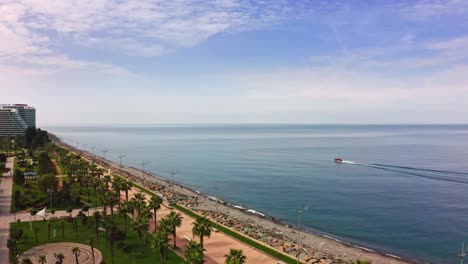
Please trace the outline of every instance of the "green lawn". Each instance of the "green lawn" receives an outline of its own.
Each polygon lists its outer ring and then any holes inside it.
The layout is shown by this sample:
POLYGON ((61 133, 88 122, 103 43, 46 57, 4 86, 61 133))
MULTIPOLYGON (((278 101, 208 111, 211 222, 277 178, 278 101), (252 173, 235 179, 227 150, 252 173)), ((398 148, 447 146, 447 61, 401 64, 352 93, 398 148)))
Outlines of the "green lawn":
MULTIPOLYGON (((82 225, 80 220, 78 220, 78 239, 72 225, 65 220, 54 220, 50 222, 51 228, 51 239, 48 241, 48 228, 47 223, 42 221, 33 223, 33 227, 39 227, 38 238, 38 243, 36 243, 34 233, 30 228, 30 222, 12 223, 10 227, 12 231, 22 227, 24 235, 19 244, 18 249, 20 254, 30 248, 43 244, 58 242, 76 242, 89 245, 90 238, 94 238, 94 246, 102 252, 105 263, 111 263, 110 244, 106 246, 105 232, 100 231, 99 240, 95 240, 94 222, 90 216, 88 225, 82 225), (63 240, 61 226, 62 221, 64 222, 65 237, 63 240), (53 238, 53 230, 56 230, 56 238, 53 238)), ((145 244, 145 239, 140 240, 137 233, 131 229, 131 219, 128 219, 128 235, 123 241, 126 247, 125 251, 116 246, 115 264, 133 264, 160 263, 160 258, 159 253, 155 253, 150 247, 150 243, 145 244)), ((168 260, 164 263, 173 264, 179 264, 183 262, 182 258, 177 255, 172 251, 169 250, 168 260)), ((123 218, 114 215, 114 221, 123 232, 124 229, 123 218)), ((148 241, 151 241, 151 235, 148 235, 148 241)))
MULTIPOLYGON (((20 191, 22 204, 23 205, 22 210, 33 208, 40 209, 47 205, 48 209, 60 210, 64 210, 69 207, 76 209, 80 209, 84 203, 88 203, 86 187, 75 184, 72 188, 72 192, 80 193, 80 199, 83 203, 76 204, 71 201, 65 202, 53 202, 52 207, 50 207, 49 193, 46 192, 40 189, 37 180, 26 180, 24 185, 20 185, 13 183, 12 201, 13 201, 14 193, 18 190, 20 191)), ((91 188, 90 192, 89 203, 90 207, 98 207, 102 206, 101 200, 96 197, 93 190, 91 188)), ((13 202, 11 208, 11 212, 13 212, 13 202)))

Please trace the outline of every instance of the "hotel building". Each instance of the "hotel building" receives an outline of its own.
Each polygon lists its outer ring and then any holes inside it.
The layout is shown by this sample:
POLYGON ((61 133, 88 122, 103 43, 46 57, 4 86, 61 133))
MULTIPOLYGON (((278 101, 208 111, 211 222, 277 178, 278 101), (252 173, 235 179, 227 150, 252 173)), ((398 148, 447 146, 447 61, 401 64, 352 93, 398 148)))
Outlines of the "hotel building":
POLYGON ((28 127, 36 127, 36 109, 25 104, 0 104, 0 136, 8 136, 23 135, 28 127))

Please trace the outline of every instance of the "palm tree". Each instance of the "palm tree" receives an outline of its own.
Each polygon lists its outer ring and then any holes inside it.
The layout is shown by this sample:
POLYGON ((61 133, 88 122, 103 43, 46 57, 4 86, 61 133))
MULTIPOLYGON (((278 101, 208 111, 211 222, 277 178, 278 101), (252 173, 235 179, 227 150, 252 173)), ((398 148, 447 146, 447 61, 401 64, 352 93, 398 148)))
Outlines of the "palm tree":
POLYGON ((137 210, 138 214, 140 214, 143 207, 144 206, 146 205, 146 201, 145 196, 143 193, 139 192, 137 193, 136 193, 132 199, 133 200, 135 205, 135 209, 137 210))
POLYGON ((80 254, 81 251, 80 250, 78 247, 74 247, 73 249, 72 247, 72 252, 75 256, 75 258, 76 264, 79 264, 78 258, 80 254))
POLYGON ((148 219, 144 218, 145 217, 138 216, 132 224, 133 226, 133 230, 135 230, 137 232, 140 239, 141 241, 142 239, 143 232, 144 232, 148 231, 149 227, 148 223, 148 219))
POLYGON ((94 219, 95 221, 95 225, 96 239, 99 239, 99 221, 100 221, 102 217, 101 218, 101 213, 99 211, 95 211, 93 214, 94 219))
POLYGON ((162 202, 162 198, 161 197, 157 195, 153 195, 150 200, 149 203, 150 208, 153 209, 153 213, 155 226, 155 230, 154 230, 156 233, 157 217, 157 209, 158 211, 161 207, 162 202))
POLYGON ((23 260, 22 258, 21 264, 33 264, 33 262, 28 258, 24 258, 23 260))
POLYGON ((173 236, 174 248, 175 249, 177 248, 176 243, 176 228, 181 226, 183 217, 182 217, 180 213, 176 213, 175 211, 171 211, 170 214, 167 215, 167 218, 170 224, 170 230, 173 236))
POLYGON ((230 249, 230 253, 223 256, 226 258, 226 264, 243 264, 245 263, 247 258, 243 253, 242 249, 237 250, 235 249, 230 249))
POLYGON ((73 209, 71 207, 67 207, 66 210, 67 213, 69 213, 69 217, 72 218, 72 213, 73 209))
POLYGON ((159 229, 155 236, 155 237, 151 244, 151 248, 156 252, 159 252, 161 260, 161 263, 164 264, 164 260, 166 259, 166 252, 169 245, 169 240, 167 234, 167 232, 165 228, 160 228, 162 229, 159 229))
POLYGON ((120 217, 121 216, 124 220, 125 234, 127 234, 127 214, 129 213, 131 206, 129 202, 128 201, 124 201, 120 206, 118 212, 120 217))
POLYGON ((203 254, 203 250, 200 244, 194 241, 190 241, 186 247, 186 251, 184 255, 185 259, 184 264, 200 264, 204 263, 203 254))
POLYGON ((91 236, 89 241, 88 241, 90 245, 91 249, 92 259, 92 263, 95 264, 95 260, 94 249, 94 240, 91 236))
POLYGON ((65 256, 61 253, 57 253, 59 254, 54 253, 54 255, 56 259, 56 264, 62 264, 64 259, 65 259, 65 256))
POLYGON ((39 231, 40 230, 39 227, 34 227, 33 229, 35 236, 35 242, 38 243, 38 238, 37 234, 39 231))
POLYGON ((353 264, 371 264, 372 262, 368 260, 356 260, 351 263, 353 264))
POLYGON ((45 255, 41 255, 40 257, 39 255, 39 260, 37 261, 41 264, 43 264, 47 263, 46 256, 45 255))
POLYGON ((211 233, 211 228, 209 220, 205 217, 204 216, 202 217, 197 217, 195 224, 194 222, 193 225, 192 232, 194 236, 199 236, 200 238, 200 244, 202 248, 204 248, 203 246, 204 244, 203 243, 204 237, 210 237, 211 233))
POLYGON ((131 181, 125 180, 124 179, 122 186, 121 185, 121 190, 125 192, 126 197, 126 201, 130 200, 128 198, 128 192, 132 189, 133 185, 131 181))
POLYGON ((112 182, 112 188, 114 189, 119 206, 120 206, 120 192, 122 191, 124 183, 123 184, 123 179, 117 176, 114 176, 114 178, 112 182))

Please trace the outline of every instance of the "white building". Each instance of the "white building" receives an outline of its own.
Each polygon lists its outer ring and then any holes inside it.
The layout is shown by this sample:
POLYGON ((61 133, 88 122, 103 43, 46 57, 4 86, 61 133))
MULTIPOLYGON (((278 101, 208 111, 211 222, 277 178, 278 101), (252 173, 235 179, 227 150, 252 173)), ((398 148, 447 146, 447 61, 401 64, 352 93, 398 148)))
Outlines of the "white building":
POLYGON ((0 136, 7 136, 22 135, 28 127, 36 127, 36 109, 27 105, 23 104, 0 104, 0 136))

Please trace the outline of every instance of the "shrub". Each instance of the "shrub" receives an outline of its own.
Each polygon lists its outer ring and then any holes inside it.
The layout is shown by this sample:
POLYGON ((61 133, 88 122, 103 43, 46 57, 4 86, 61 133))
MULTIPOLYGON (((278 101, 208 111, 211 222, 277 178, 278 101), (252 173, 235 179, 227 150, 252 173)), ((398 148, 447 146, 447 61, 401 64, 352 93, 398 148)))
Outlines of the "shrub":
POLYGON ((22 171, 18 169, 16 169, 14 173, 13 180, 15 181, 13 182, 19 185, 23 185, 25 181, 25 178, 22 171))

